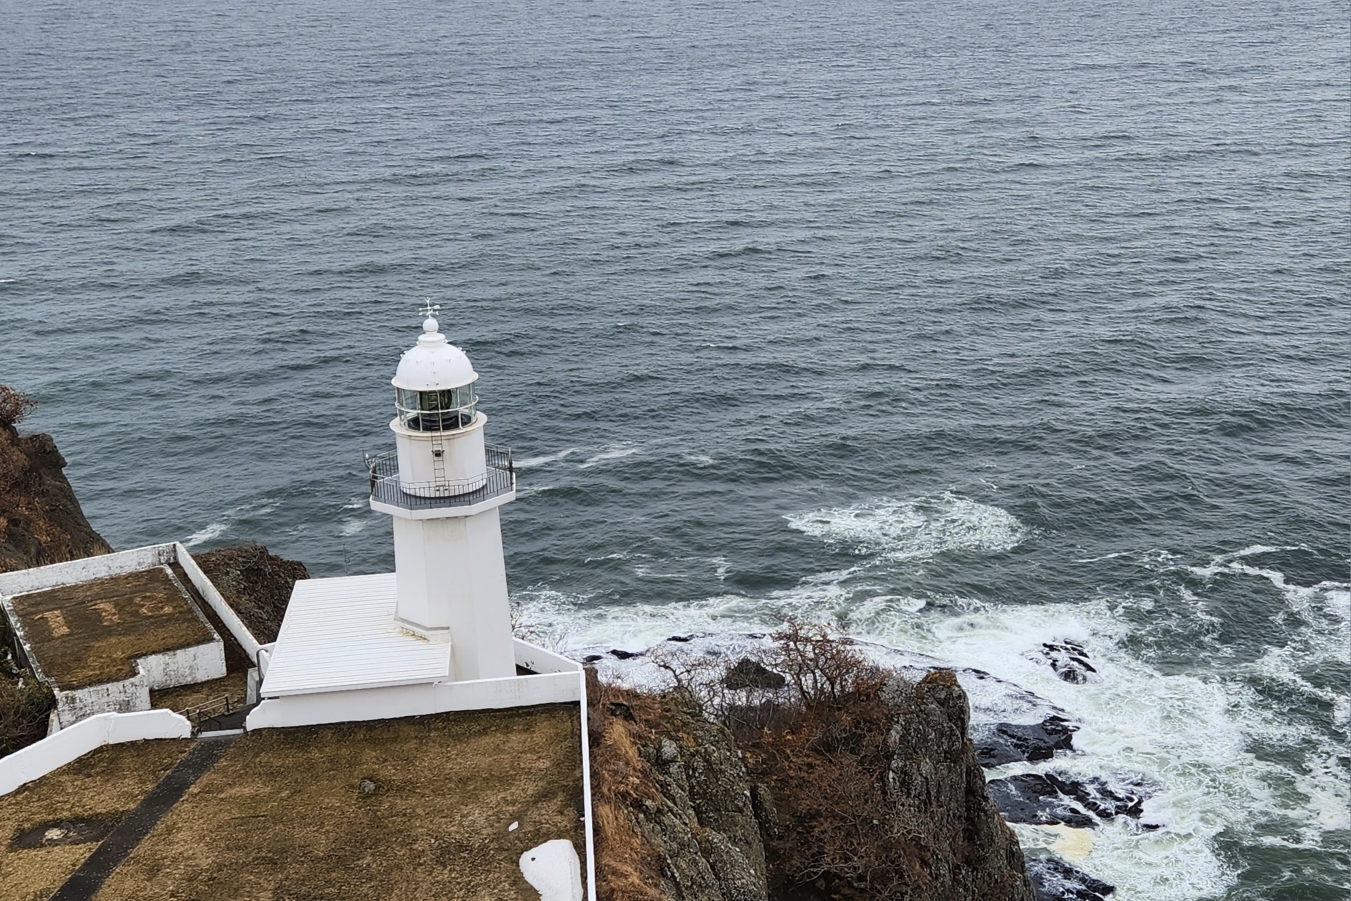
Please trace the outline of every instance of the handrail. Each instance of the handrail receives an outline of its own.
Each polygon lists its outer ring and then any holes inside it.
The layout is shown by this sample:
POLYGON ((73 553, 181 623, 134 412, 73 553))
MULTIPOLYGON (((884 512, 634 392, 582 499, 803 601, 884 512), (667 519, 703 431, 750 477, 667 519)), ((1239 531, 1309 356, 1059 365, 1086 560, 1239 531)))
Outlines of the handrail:
POLYGON ((470 480, 439 480, 423 483, 400 482, 397 454, 397 450, 376 455, 365 454, 365 462, 370 478, 371 501, 410 510, 469 506, 515 491, 514 459, 510 448, 496 445, 485 445, 486 472, 470 480))

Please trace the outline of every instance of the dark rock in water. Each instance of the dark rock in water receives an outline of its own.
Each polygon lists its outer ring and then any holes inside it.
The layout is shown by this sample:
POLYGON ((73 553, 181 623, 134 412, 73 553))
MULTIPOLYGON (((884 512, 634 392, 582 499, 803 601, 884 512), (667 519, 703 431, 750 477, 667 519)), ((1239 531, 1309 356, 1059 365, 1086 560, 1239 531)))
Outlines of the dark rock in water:
POLYGON ((644 652, 631 652, 620 649, 611 649, 610 654, 616 658, 622 660, 626 660, 643 656, 644 652))
POLYGON ((1020 724, 1000 723, 977 730, 973 729, 977 755, 983 767, 993 767, 1017 761, 1034 762, 1053 758, 1056 751, 1072 751, 1072 737, 1078 728, 1061 717, 1052 715, 1039 724, 1020 724))
POLYGON ((996 805, 1007 821, 1037 825, 1061 824, 1075 828, 1092 828, 1101 819, 1108 819, 1118 816, 1139 817, 1143 809, 1143 801, 1151 795, 1146 785, 1138 780, 1128 782, 1125 787, 1112 785, 1099 776, 1080 781, 1058 773, 1028 773, 990 781, 988 787, 996 805))
POLYGON ((722 680, 724 686, 734 690, 755 688, 764 689, 776 689, 784 687, 788 681, 784 676, 767 668, 760 663, 749 658, 743 658, 729 670, 722 680))
POLYGON ((1045 778, 1063 794, 1073 798, 1082 806, 1103 820, 1122 815, 1137 818, 1143 813, 1143 802, 1152 794, 1142 780, 1130 780, 1123 786, 1113 786, 1099 776, 1079 781, 1054 773, 1048 773, 1045 778))
POLYGON ((1075 828, 1090 828, 1096 825, 1096 820, 1075 805, 1045 776, 1034 772, 989 781, 987 787, 995 805, 1008 822, 1036 825, 1051 825, 1060 824, 1075 828))
POLYGON ((1079 643, 1067 639, 1055 642, 1043 643, 1041 651, 1037 653, 1035 659, 1050 665, 1060 679, 1075 684, 1083 684, 1101 679, 1096 669, 1090 662, 1086 649, 1079 643))
POLYGON ((1055 857, 1043 857, 1028 860, 1027 869, 1034 888, 1036 901, 1102 901, 1116 890, 1114 886, 1091 876, 1055 857))
POLYGON ((686 643, 692 641, 694 637, 693 635, 675 635, 669 637, 667 641, 682 643, 686 643))
POLYGON ((603 655, 597 654, 590 654, 582 658, 582 664, 591 664, 603 659, 603 655))

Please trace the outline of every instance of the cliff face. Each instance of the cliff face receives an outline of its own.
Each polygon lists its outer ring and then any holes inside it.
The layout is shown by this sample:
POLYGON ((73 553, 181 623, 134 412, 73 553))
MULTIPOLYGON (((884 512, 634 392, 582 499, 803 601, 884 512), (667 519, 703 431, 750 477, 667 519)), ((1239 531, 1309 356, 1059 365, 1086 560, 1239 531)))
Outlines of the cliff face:
POLYGON ((605 901, 767 901, 767 870, 761 832, 765 828, 762 789, 751 782, 732 735, 726 728, 703 720, 676 699, 661 699, 598 685, 593 679, 588 687, 593 779, 593 805, 597 826, 598 890, 605 901))
POLYGON ((951 670, 935 670, 916 683, 900 678, 889 679, 883 694, 893 722, 889 734, 893 750, 886 781, 898 830, 916 837, 914 848, 918 865, 915 889, 897 898, 1032 901, 1033 892, 1019 843, 992 803, 981 767, 968 734, 970 717, 968 699, 951 670))
POLYGON ((63 472, 66 463, 50 435, 42 434, 20 436, 14 426, 0 420, 0 571, 11 571, 112 552, 111 547, 89 524, 63 472))
POLYGON ((899 677, 779 728, 747 732, 739 743, 725 727, 704 721, 678 699, 653 697, 593 684, 590 693, 600 896, 612 901, 1034 901, 1020 847, 991 802, 968 732, 967 698, 951 672, 939 670, 915 684, 899 677))

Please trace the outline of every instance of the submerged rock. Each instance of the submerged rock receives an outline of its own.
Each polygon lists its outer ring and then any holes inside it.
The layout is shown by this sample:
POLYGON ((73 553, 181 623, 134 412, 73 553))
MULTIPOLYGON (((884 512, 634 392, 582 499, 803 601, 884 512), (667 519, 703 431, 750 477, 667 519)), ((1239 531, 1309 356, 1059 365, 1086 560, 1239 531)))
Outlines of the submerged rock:
POLYGON ((1093 828, 1102 820, 1123 816, 1138 818, 1143 810, 1143 803, 1150 793, 1146 785, 1138 780, 1130 780, 1121 786, 1114 786, 1100 776, 1081 780, 1053 772, 1049 773, 1026 773, 994 780, 987 784, 995 804, 1008 821, 1033 825, 1064 825, 1073 828, 1093 828))
POLYGON ((1057 751, 1073 751, 1072 736, 1079 728, 1060 716, 1052 715, 1038 724, 1023 724, 1001 723, 975 728, 973 737, 978 758, 984 767, 994 767, 1013 762, 1033 762, 1052 759, 1057 751))
POLYGON ((1090 828, 1096 826, 1096 820, 1066 797, 1046 776, 1036 773, 1027 773, 989 781, 988 788, 992 799, 1006 820, 1010 822, 1034 825, 1064 825, 1073 828, 1090 828))
POLYGON ((1029 860, 1027 868, 1035 893, 1036 901, 1102 901, 1115 891, 1115 887, 1084 872, 1055 857, 1042 857, 1029 860))
POLYGON ((1070 640, 1043 643, 1040 651, 1036 652, 1033 658, 1039 662, 1049 665, 1061 680, 1075 684, 1082 684, 1101 680, 1097 670, 1090 662, 1087 651, 1080 643, 1070 640))

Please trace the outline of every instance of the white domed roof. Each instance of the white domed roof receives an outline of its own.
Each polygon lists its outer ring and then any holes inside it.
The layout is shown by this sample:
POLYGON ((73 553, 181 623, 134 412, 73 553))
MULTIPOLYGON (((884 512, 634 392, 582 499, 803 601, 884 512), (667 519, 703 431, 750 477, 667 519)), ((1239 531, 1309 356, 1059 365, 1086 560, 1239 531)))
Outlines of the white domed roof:
POLYGON ((437 320, 429 316, 423 323, 424 333, 419 337, 417 345, 404 353, 392 382, 396 387, 412 390, 442 390, 459 387, 476 381, 478 377, 466 355, 460 348, 448 343, 444 335, 439 333, 437 320))

